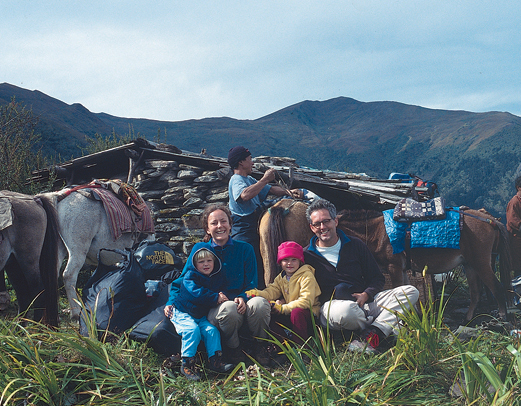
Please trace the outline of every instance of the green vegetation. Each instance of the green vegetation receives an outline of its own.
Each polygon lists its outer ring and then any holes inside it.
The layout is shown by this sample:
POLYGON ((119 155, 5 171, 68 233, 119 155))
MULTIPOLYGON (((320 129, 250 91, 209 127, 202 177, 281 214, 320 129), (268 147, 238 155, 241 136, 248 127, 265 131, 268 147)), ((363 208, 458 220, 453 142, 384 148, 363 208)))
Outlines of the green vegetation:
POLYGON ((82 151, 82 155, 88 155, 92 154, 122 145, 128 144, 129 143, 136 139, 139 135, 135 135, 133 128, 129 126, 129 130, 128 134, 123 135, 119 135, 113 130, 111 135, 106 136, 96 133, 93 138, 85 137, 86 143, 86 147, 82 148, 80 147, 82 151))
MULTIPOLYGON (((429 289, 429 299, 427 303, 418 302, 419 312, 406 311, 405 305, 401 308, 405 310, 401 319, 404 326, 399 332, 396 345, 394 350, 396 354, 395 366, 401 365, 408 370, 413 370, 419 373, 430 372, 434 370, 446 346, 447 330, 443 322, 443 317, 446 305, 441 299, 439 302, 437 308, 435 308, 436 304, 432 299, 431 291, 429 289)), ((445 286, 444 286, 441 293, 441 297, 444 298, 445 286)), ((412 307, 410 303, 408 307, 412 307)))
POLYGON ((302 347, 272 337, 269 341, 290 361, 277 368, 266 369, 256 364, 239 364, 229 376, 218 376, 203 368, 203 374, 207 379, 194 383, 177 374, 178 363, 170 370, 165 362, 143 344, 130 341, 127 336, 104 335, 103 341, 97 341, 95 329, 89 327, 90 337, 80 336, 74 327, 64 325, 58 332, 32 322, 24 327, 20 319, 0 321, 0 373, 0 404, 19 405, 203 405, 495 405, 521 405, 521 359, 519 339, 484 330, 477 338, 466 341, 455 336, 441 323, 446 304, 429 300, 419 311, 406 312, 396 346, 377 356, 350 353, 346 351, 347 345, 341 337, 331 336, 329 331, 314 326, 315 335, 302 347))
POLYGON ((35 128, 39 120, 33 115, 32 111, 27 109, 13 98, 10 103, 0 106, 0 190, 9 190, 29 194, 35 194, 42 185, 35 185, 28 182, 32 171, 41 168, 47 167, 49 163, 42 155, 40 150, 35 149, 40 140, 40 135, 35 132, 35 128))

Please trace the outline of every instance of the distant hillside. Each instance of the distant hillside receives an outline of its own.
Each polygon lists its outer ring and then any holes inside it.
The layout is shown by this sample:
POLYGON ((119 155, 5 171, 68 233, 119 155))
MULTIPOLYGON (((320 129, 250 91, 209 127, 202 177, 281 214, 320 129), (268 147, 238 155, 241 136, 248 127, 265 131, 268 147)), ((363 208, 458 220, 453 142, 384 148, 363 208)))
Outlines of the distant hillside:
POLYGON ((3 82, 0 86, 0 104, 9 103, 14 96, 16 101, 24 104, 27 108, 32 110, 35 115, 39 117, 39 123, 37 130, 42 136, 43 151, 49 155, 59 153, 63 159, 69 159, 73 156, 81 156, 81 148, 86 145, 85 136, 93 136, 97 133, 110 134, 112 130, 111 126, 103 121, 80 104, 69 105, 36 90, 30 91, 3 82))
POLYGON ((394 102, 360 102, 350 98, 341 97, 321 102, 305 101, 288 107, 256 120, 238 120, 230 118, 211 118, 171 122, 115 117, 103 113, 95 114, 78 104, 69 105, 37 91, 30 91, 4 83, 0 85, 0 103, 9 102, 13 95, 40 117, 39 131, 42 135, 44 150, 48 153, 58 152, 65 158, 81 154, 80 147, 85 145, 85 136, 92 136, 96 133, 108 135, 114 130, 120 134, 128 134, 130 127, 136 134, 154 141, 160 132, 161 142, 167 142, 185 150, 199 152, 203 147, 211 155, 226 157, 229 148, 238 144, 247 145, 254 155, 289 156, 296 158, 299 164, 316 168, 365 173, 386 179, 391 172, 413 173, 436 182, 450 205, 465 204, 474 208, 484 207, 496 215, 503 215, 507 201, 514 192, 512 182, 521 160, 521 118, 508 113, 495 112, 479 113, 428 109, 394 102))

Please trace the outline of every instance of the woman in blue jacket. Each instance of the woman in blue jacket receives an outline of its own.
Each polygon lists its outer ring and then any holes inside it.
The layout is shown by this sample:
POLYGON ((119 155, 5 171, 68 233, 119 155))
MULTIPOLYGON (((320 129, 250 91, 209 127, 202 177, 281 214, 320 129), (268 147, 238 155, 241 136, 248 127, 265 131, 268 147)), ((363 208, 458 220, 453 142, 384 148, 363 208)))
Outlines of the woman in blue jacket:
MULTIPOLYGON (((202 220, 206 233, 204 241, 196 244, 193 248, 180 277, 172 283, 169 303, 173 303, 174 298, 179 295, 181 285, 185 276, 189 271, 194 269, 192 258, 195 253, 202 248, 206 248, 213 252, 220 260, 225 281, 223 291, 226 296, 227 300, 210 309, 207 316, 209 322, 216 326, 221 333, 224 355, 228 362, 237 363, 243 359, 243 354, 240 347, 239 330, 245 321, 253 337, 258 338, 266 338, 271 316, 271 306, 266 299, 259 297, 248 299, 245 292, 257 287, 257 269, 256 260, 253 248, 249 243, 233 240, 230 236, 232 224, 231 213, 226 205, 211 205, 206 207, 203 213, 202 220)), ((270 362, 263 340, 257 340, 254 351, 254 357, 262 364, 266 365, 270 362)), ((171 306, 165 306, 165 314, 170 317, 171 306)))

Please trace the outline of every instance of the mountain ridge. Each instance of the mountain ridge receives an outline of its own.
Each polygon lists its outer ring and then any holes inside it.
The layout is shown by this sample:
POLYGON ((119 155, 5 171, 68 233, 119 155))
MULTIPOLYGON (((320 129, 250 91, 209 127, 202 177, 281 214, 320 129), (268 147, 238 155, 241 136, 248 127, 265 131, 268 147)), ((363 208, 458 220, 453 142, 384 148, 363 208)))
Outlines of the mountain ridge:
POLYGON ((290 156, 296 159, 298 164, 315 168, 367 173, 372 176, 386 178, 390 172, 414 173, 437 182, 450 205, 466 204, 477 209, 483 205, 495 215, 502 215, 509 197, 514 194, 512 183, 521 159, 521 118, 507 112, 494 112, 478 113, 459 110, 432 109, 390 101, 362 102, 343 96, 323 101, 302 101, 254 120, 240 120, 228 117, 215 117, 171 122, 138 118, 126 118, 113 116, 106 113, 93 113, 79 103, 69 105, 36 90, 32 91, 4 83, 0 87, 0 103, 8 103, 13 96, 41 119, 37 131, 41 133, 43 150, 48 154, 57 153, 64 157, 81 155, 81 147, 86 145, 86 137, 92 137, 96 134, 109 135, 114 131, 119 134, 133 133, 149 139, 156 139, 196 153, 204 148, 210 155, 226 157, 229 148, 238 144, 247 146, 254 155, 290 156))

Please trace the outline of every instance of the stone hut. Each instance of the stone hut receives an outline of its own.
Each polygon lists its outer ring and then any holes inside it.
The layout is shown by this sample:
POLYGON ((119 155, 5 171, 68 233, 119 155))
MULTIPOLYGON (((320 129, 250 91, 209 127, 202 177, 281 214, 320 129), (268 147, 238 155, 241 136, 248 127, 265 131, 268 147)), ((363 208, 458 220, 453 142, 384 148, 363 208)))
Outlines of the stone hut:
MULTIPOLYGON (((118 178, 132 184, 150 207, 155 225, 157 240, 169 246, 184 260, 189 253, 194 243, 201 240, 205 234, 200 222, 200 216, 205 206, 214 203, 228 204, 228 181, 232 174, 225 158, 210 156, 204 150, 199 153, 183 151, 171 145, 156 144, 140 138, 131 143, 66 162, 56 167, 54 172, 56 188, 87 183, 94 179, 118 178)), ((252 176, 259 179, 268 168, 277 169, 279 185, 289 188, 303 187, 335 203, 338 208, 370 208, 381 210, 393 207, 401 199, 410 194, 411 185, 398 180, 385 180, 372 178, 366 175, 312 169, 299 166, 292 157, 254 157, 255 168, 252 176)), ((43 182, 50 179, 50 170, 43 170, 33 174, 33 181, 43 182)))

